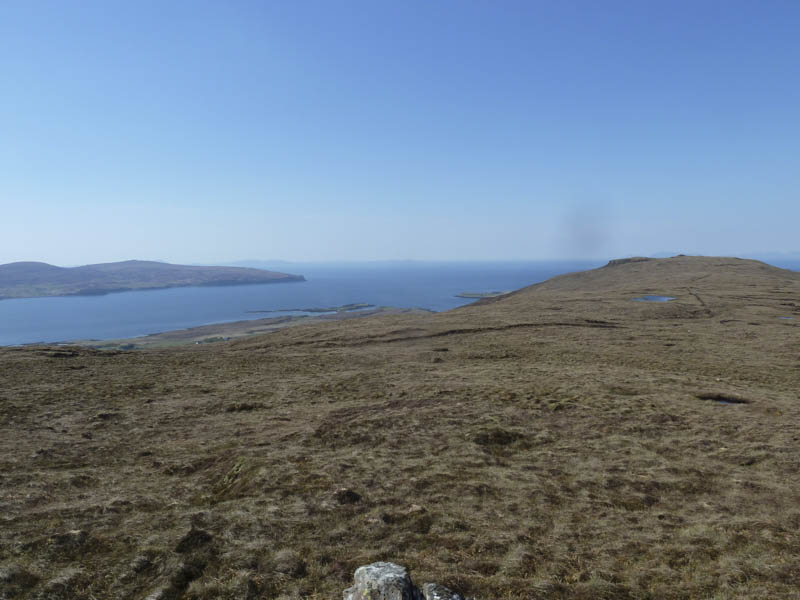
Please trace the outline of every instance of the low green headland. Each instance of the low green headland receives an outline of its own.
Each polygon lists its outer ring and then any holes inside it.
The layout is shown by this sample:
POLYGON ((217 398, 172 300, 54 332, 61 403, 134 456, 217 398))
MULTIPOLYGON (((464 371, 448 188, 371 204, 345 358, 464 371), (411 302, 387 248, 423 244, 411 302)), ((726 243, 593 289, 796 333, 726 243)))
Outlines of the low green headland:
POLYGON ((96 264, 69 268, 60 267, 40 262, 17 262, 0 265, 0 299, 54 296, 87 295, 101 295, 115 292, 191 286, 220 286, 250 284, 305 281, 303 276, 250 268, 193 266, 147 261, 130 260, 121 262, 96 264))

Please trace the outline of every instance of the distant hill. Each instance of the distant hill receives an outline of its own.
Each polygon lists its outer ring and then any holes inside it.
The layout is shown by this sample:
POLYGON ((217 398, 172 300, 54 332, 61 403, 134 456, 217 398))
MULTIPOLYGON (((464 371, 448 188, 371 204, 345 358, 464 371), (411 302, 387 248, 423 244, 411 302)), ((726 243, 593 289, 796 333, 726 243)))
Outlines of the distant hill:
POLYGON ((231 285, 304 281, 302 276, 251 268, 190 266, 148 261, 131 260, 120 262, 96 264, 70 268, 64 268, 40 262, 18 262, 0 265, 0 298, 17 298, 74 295, 99 295, 113 292, 188 286, 231 285))

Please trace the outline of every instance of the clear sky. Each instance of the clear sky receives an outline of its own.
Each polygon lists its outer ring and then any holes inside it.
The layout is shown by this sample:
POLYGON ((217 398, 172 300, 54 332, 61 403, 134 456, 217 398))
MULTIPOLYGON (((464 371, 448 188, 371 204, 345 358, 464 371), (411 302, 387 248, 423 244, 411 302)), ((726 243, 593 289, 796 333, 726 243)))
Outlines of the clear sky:
POLYGON ((199 263, 246 259, 535 259, 626 256, 664 251, 711 254, 800 251, 800 3, 796 0, 722 1, 302 0, 261 1, 145 0, 1 0, 0 5, 0 263, 31 259, 66 265, 137 258, 199 263))

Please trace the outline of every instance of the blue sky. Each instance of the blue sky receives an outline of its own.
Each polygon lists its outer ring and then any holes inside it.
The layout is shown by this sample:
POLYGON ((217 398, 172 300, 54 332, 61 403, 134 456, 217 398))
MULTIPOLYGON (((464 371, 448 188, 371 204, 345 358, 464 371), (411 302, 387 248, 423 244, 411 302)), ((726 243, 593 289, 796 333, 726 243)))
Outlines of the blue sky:
POLYGON ((800 3, 795 1, 583 2, 318 0, 271 2, 3 0, 0 9, 0 263, 33 259, 65 265, 133 258, 215 263, 247 258, 299 260, 604 258, 667 251, 725 255, 800 251, 800 3))

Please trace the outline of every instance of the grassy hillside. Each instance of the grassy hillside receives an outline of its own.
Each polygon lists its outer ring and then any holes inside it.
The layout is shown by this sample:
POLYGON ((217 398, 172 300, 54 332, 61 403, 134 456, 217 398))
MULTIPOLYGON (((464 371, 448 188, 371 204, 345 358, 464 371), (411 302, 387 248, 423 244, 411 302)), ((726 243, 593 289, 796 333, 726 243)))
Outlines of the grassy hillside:
POLYGON ((63 268, 39 262, 20 262, 0 265, 0 298, 15 298, 49 296, 102 294, 117 291, 203 285, 227 285, 297 281, 305 280, 301 276, 249 268, 189 266, 147 261, 131 261, 97 264, 71 268, 63 268))
POLYGON ((339 598, 359 565, 386 559, 410 567, 416 581, 436 581, 479 599, 581 599, 796 598, 800 579, 800 397, 800 274, 738 259, 684 257, 618 264, 567 276, 445 313, 385 315, 294 327, 233 342, 163 350, 111 352, 65 347, 0 349, 0 597, 175 599, 339 598), (652 304, 630 301, 646 293, 675 296, 670 303, 652 304))

